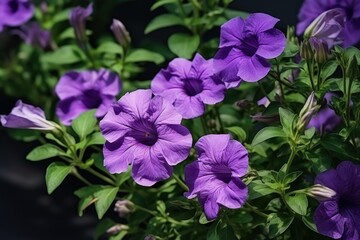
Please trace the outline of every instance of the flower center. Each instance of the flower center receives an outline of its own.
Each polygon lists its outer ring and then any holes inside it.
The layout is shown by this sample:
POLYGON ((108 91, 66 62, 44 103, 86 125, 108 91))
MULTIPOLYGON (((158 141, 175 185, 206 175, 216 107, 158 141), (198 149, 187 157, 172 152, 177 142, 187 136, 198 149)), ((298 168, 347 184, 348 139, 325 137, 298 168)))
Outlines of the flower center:
POLYGON ((9 2, 8 5, 10 12, 13 13, 17 12, 19 7, 18 1, 13 0, 9 2))
POLYGON ((82 100, 85 106, 90 109, 93 108, 97 108, 101 105, 102 101, 102 99, 98 90, 92 89, 88 89, 83 92, 83 96, 82 100))
POLYGON ((133 130, 131 131, 129 135, 135 139, 138 142, 142 144, 147 146, 151 146, 155 144, 157 142, 158 138, 158 134, 155 126, 151 122, 141 119, 133 122, 132 122, 131 126, 133 130))
POLYGON ((221 181, 227 184, 231 181, 231 171, 227 166, 221 165, 215 165, 217 166, 213 166, 212 170, 216 178, 221 181))
POLYGON ((246 55, 250 57, 252 57, 256 52, 259 46, 258 39, 256 35, 252 35, 248 34, 242 41, 242 43, 240 47, 239 47, 242 52, 246 55))
POLYGON ((202 92, 203 90, 203 85, 201 80, 196 78, 187 78, 183 80, 184 82, 184 89, 187 95, 190 96, 194 96, 202 92))

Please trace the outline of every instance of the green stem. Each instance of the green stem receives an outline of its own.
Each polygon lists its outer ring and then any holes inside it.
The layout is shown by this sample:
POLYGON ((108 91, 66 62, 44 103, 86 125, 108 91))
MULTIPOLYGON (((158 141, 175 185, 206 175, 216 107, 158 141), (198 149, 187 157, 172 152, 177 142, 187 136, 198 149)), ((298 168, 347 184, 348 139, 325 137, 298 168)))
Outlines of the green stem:
POLYGON ((219 108, 219 107, 215 105, 215 106, 214 108, 219 122, 221 134, 222 133, 226 132, 224 131, 224 127, 223 123, 221 119, 219 108))
POLYGON ((72 176, 73 175, 81 181, 87 185, 90 185, 88 186, 92 185, 89 181, 84 178, 77 170, 75 167, 74 167, 71 172, 72 176))
POLYGON ((207 125, 206 124, 206 120, 204 116, 202 116, 200 117, 202 126, 204 133, 205 134, 209 133, 208 132, 207 125))
POLYGON ((315 87, 314 83, 313 78, 312 63, 311 65, 310 61, 306 61, 307 66, 308 70, 308 72, 312 88, 313 91, 315 91, 315 87))
POLYGON ((189 189, 185 183, 175 174, 173 174, 173 177, 182 189, 187 192, 189 191, 189 189))
POLYGON ((182 4, 182 0, 177 0, 178 6, 182 15, 183 18, 187 17, 186 16, 186 14, 182 4))
POLYGON ((246 207, 251 211, 262 217, 267 218, 268 218, 268 215, 262 212, 261 212, 253 206, 251 204, 247 203, 245 203, 245 207, 246 207))
POLYGON ((318 68, 317 81, 317 88, 319 91, 322 83, 321 78, 321 76, 322 64, 318 64, 318 68))
POLYGON ((115 182, 109 178, 99 173, 93 169, 91 168, 86 168, 84 169, 93 175, 106 182, 112 185, 116 186, 115 182))
POLYGON ((150 210, 145 208, 138 205, 134 205, 135 209, 137 209, 150 214, 154 216, 157 216, 157 212, 153 211, 150 210))
POLYGON ((289 159, 288 159, 285 171, 285 177, 286 175, 289 171, 290 167, 291 166, 296 154, 296 151, 294 147, 291 147, 291 153, 289 159))
POLYGON ((263 86, 261 81, 258 81, 258 83, 260 90, 265 97, 270 101, 271 101, 263 86))

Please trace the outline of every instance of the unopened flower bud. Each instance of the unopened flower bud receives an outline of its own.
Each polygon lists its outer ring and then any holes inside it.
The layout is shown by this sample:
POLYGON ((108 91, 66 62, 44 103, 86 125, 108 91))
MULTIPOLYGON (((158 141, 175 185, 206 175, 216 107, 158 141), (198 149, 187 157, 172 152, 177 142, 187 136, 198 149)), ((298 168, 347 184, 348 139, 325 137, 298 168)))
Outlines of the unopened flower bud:
POLYGON ((306 59, 304 60, 309 60, 313 59, 314 55, 313 49, 312 48, 309 42, 306 39, 301 43, 300 48, 300 54, 301 58, 306 59))
POLYGON ((331 199, 335 196, 336 196, 336 192, 333 190, 327 187, 320 184, 315 184, 310 190, 308 194, 313 197, 319 201, 325 201, 331 199))
POLYGON ((319 39, 315 37, 311 37, 309 41, 313 50, 316 62, 322 64, 326 62, 328 58, 328 47, 327 43, 323 40, 319 39))
POLYGON ((251 115, 252 120, 254 121, 266 123, 271 124, 280 122, 279 121, 279 115, 272 115, 270 116, 264 115, 261 113, 256 113, 255 115, 251 115))
POLYGON ((131 42, 130 34, 129 33, 125 27, 122 22, 116 19, 113 19, 113 23, 112 23, 111 27, 110 27, 116 39, 119 43, 121 46, 125 48, 129 46, 131 42))
POLYGON ((113 226, 108 229, 107 229, 106 233, 109 235, 115 235, 124 230, 128 230, 130 228, 126 225, 121 224, 117 224, 113 226))
POLYGON ((311 119, 312 116, 319 110, 320 106, 316 104, 318 103, 317 102, 315 98, 314 92, 312 92, 308 98, 305 104, 301 110, 299 114, 299 119, 297 125, 297 129, 300 131, 302 131, 308 124, 311 119))
POLYGON ((313 37, 326 41, 329 47, 332 47, 333 45, 342 43, 343 39, 339 37, 339 36, 343 29, 346 19, 346 14, 344 10, 340 8, 335 8, 327 11, 318 16, 307 28, 305 31, 304 36, 308 38, 313 37))
POLYGON ((243 99, 245 100, 240 100, 235 103, 235 106, 241 109, 250 109, 252 105, 252 104, 249 100, 243 99))
POLYGON ((90 3, 87 8, 77 7, 73 8, 70 12, 70 22, 74 30, 76 38, 81 48, 82 47, 83 47, 85 42, 87 41, 86 32, 86 19, 91 15, 93 11, 93 7, 92 3, 90 3))
POLYGON ((124 199, 126 200, 118 200, 115 204, 114 211, 118 213, 119 217, 123 218, 127 216, 130 213, 134 211, 134 205, 131 201, 124 199))

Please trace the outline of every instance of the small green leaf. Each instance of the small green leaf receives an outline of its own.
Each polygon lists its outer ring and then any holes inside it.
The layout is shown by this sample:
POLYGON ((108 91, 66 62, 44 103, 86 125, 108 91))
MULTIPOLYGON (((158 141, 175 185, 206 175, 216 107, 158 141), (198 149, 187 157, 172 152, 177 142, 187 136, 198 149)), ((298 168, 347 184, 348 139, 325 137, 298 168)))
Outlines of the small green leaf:
POLYGON ((32 150, 26 157, 27 160, 34 161, 38 161, 61 155, 65 155, 65 154, 61 149, 56 146, 48 143, 41 146, 39 146, 32 150))
POLYGON ((159 199, 156 203, 156 208, 157 210, 161 215, 166 217, 167 216, 166 213, 166 206, 164 202, 160 200, 159 199))
POLYGON ((177 56, 188 59, 192 58, 193 55, 196 51, 200 43, 200 41, 199 36, 195 35, 191 35, 182 33, 174 33, 168 40, 168 45, 171 51, 177 55, 177 56))
POLYGON ((162 28, 179 25, 183 25, 184 24, 183 19, 175 15, 171 14, 164 14, 156 16, 154 19, 152 19, 145 29, 145 34, 147 34, 151 32, 162 28))
POLYGON ((278 192, 274 189, 265 184, 260 181, 255 180, 251 182, 248 187, 249 191, 249 199, 251 200, 274 193, 278 192))
POLYGON ((311 230, 317 233, 318 233, 316 226, 312 218, 308 216, 302 216, 302 220, 305 225, 311 230))
POLYGON ((87 144, 88 146, 93 145, 101 145, 105 144, 105 139, 103 135, 99 132, 94 132, 96 133, 91 134, 89 137, 87 144))
POLYGON ((91 110, 84 113, 83 113, 72 122, 72 127, 75 132, 80 138, 81 139, 83 139, 92 132, 93 132, 95 127, 97 123, 97 118, 96 120, 95 114, 96 110, 91 110))
POLYGON ((160 0, 156 2, 151 6, 151 11, 152 11, 164 5, 173 3, 177 3, 177 0, 160 0))
POLYGON ((330 77, 332 76, 332 75, 336 70, 338 66, 338 65, 337 61, 333 60, 329 61, 322 67, 321 75, 322 81, 324 81, 330 77))
POLYGON ((41 60, 46 63, 54 64, 58 65, 67 64, 72 64, 80 61, 82 59, 81 58, 77 51, 75 50, 73 46, 65 46, 58 48, 56 51, 52 52, 48 52, 42 55, 41 60))
POLYGON ((105 188, 104 188, 94 193, 94 195, 97 199, 97 201, 95 203, 95 207, 97 214, 98 218, 101 219, 109 208, 114 200, 117 194, 119 188, 110 186, 105 188))
POLYGON ((307 214, 308 201, 305 193, 298 193, 293 196, 286 196, 286 201, 287 203, 293 211, 303 216, 307 214))
POLYGON ((281 124, 283 127, 283 129, 287 136, 291 136, 293 132, 295 120, 296 119, 296 115, 290 111, 286 109, 282 108, 279 108, 279 112, 281 124))
POLYGON ((199 220, 199 223, 202 224, 206 224, 212 221, 207 220, 207 219, 204 213, 201 213, 199 220))
POLYGON ((107 42, 103 42, 96 50, 96 52, 101 53, 107 53, 118 54, 122 55, 123 54, 123 50, 121 46, 120 45, 113 42, 105 41, 107 42))
POLYGON ((282 214, 272 213, 274 214, 270 214, 267 220, 266 226, 269 234, 269 238, 271 239, 276 237, 277 236, 278 236, 287 230, 287 229, 291 224, 294 219, 294 216, 290 216, 282 214))
POLYGON ((72 166, 67 165, 61 162, 53 162, 47 168, 45 177, 47 189, 48 194, 51 194, 63 181, 67 175, 71 172, 72 166))
POLYGON ((126 58, 126 62, 152 62, 156 64, 160 64, 165 61, 165 59, 161 54, 144 49, 137 49, 133 51, 129 53, 129 54, 126 58))
POLYGON ((294 182, 302 173, 302 171, 295 171, 297 172, 293 172, 286 175, 284 180, 284 184, 288 184, 294 182))
POLYGON ((281 137, 285 138, 286 136, 284 132, 281 128, 277 127, 266 127, 262 129, 255 135, 255 136, 252 142, 252 146, 254 146, 263 142, 271 138, 277 137, 281 137))
POLYGON ((359 160, 359 156, 356 153, 355 149, 351 145, 346 142, 344 142, 341 136, 334 134, 328 134, 322 139, 321 144, 324 148, 330 152, 335 156, 341 159, 346 159, 359 160))
POLYGON ((225 129, 234 134, 238 139, 238 140, 242 142, 246 140, 246 133, 244 129, 240 127, 236 126, 232 127, 225 128, 225 129))

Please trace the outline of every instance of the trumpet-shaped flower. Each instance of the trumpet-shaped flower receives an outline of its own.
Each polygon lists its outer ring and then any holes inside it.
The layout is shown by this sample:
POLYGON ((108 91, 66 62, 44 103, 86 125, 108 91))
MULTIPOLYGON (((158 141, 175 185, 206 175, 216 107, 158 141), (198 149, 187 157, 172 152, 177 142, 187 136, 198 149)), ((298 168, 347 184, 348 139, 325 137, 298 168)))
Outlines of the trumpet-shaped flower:
POLYGON ((33 15, 34 11, 34 7, 29 0, 1 0, 0 3, 0 31, 2 31, 3 27, 6 26, 18 26, 28 21, 33 15))
POLYGON ((19 99, 9 115, 0 115, 0 121, 3 127, 11 128, 34 129, 39 130, 50 131, 55 130, 57 125, 51 121, 47 121, 43 110, 37 107, 31 105, 25 104, 19 99))
POLYGON ((103 152, 104 154, 104 164, 110 173, 119 173, 127 171, 129 165, 132 165, 132 176, 136 183, 145 186, 150 186, 159 181, 169 178, 172 174, 172 166, 176 165, 180 162, 186 159, 190 151, 192 143, 192 138, 190 132, 184 126, 180 125, 182 117, 167 100, 159 96, 152 98, 152 94, 151 90, 138 90, 126 94, 114 105, 100 122, 100 128, 106 140, 103 152))
POLYGON ((265 77, 270 70, 270 64, 267 60, 278 57, 283 51, 286 43, 286 39, 283 33, 274 27, 279 20, 269 15, 261 13, 257 13, 250 15, 246 20, 239 17, 230 20, 221 26, 220 41, 219 49, 214 58, 214 69, 221 77, 223 81, 228 83, 231 87, 238 86, 241 80, 249 82, 255 82, 265 77))
POLYGON ((242 182, 241 178, 247 173, 248 165, 248 152, 242 144, 234 140, 230 140, 230 135, 222 134, 224 135, 207 135, 199 139, 195 146, 199 156, 197 161, 189 164, 185 167, 185 177, 186 183, 189 188, 189 192, 185 193, 186 198, 192 198, 197 197, 204 210, 207 220, 215 219, 218 215, 220 207, 226 207, 232 209, 240 208, 245 202, 248 195, 247 186, 242 182))
MULTIPOLYGON (((360 1, 356 0, 305 0, 302 6, 298 15, 299 22, 297 25, 297 33, 298 35, 302 34, 309 25, 318 17, 325 12, 332 9, 338 9, 342 9, 345 14, 346 22, 345 20, 344 28, 338 37, 344 39, 343 46, 347 47, 356 44, 360 39, 360 1)), ((329 15, 329 18, 327 18, 329 24, 323 25, 319 25, 320 27, 318 33, 322 36, 327 34, 329 38, 331 33, 336 33, 338 29, 339 25, 337 24, 342 14, 337 14, 338 10, 336 10, 335 15, 329 15)))
POLYGON ((191 62, 185 59, 177 58, 170 62, 168 68, 159 72, 152 81, 151 86, 152 91, 156 95, 162 96, 173 104, 175 108, 185 119, 189 119, 197 117, 203 114, 205 110, 205 104, 216 104, 224 99, 225 89, 224 84, 215 77, 212 68, 212 60, 205 60, 200 54, 196 54, 195 59, 191 62))
POLYGON ((116 74, 105 69, 101 69, 97 71, 89 70, 78 72, 71 71, 63 75, 56 86, 55 91, 60 100, 57 106, 56 114, 64 125, 69 125, 73 119, 74 119, 82 113, 91 109, 97 109, 96 114, 97 117, 101 117, 105 115, 111 105, 115 100, 115 96, 119 93, 121 84, 119 78, 116 74))
POLYGON ((339 164, 336 169, 331 169, 319 174, 315 181, 316 184, 327 187, 329 189, 333 190, 336 194, 328 190, 329 194, 323 194, 326 198, 320 199, 320 204, 315 211, 314 216, 314 220, 318 230, 322 234, 335 239, 353 240, 360 239, 360 204, 359 206, 360 198, 360 166, 356 165, 349 161, 344 161, 339 164))

